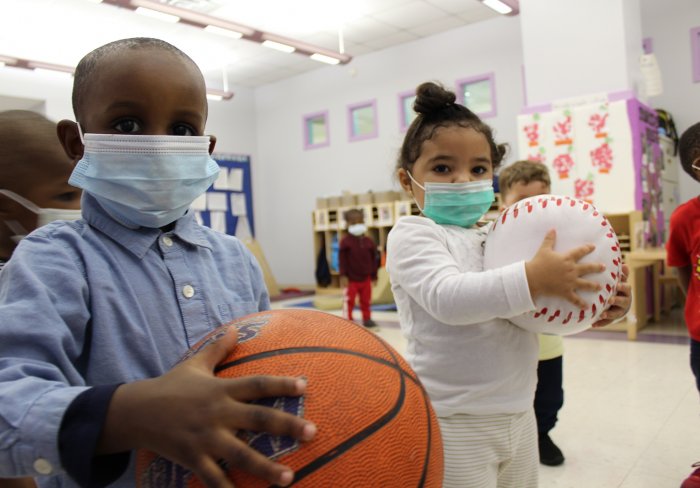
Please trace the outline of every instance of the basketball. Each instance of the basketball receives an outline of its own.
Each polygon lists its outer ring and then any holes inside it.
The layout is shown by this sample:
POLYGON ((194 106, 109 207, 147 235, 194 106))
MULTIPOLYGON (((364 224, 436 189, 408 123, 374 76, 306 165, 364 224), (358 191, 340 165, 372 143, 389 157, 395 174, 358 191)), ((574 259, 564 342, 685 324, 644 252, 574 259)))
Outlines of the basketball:
MULTIPOLYGON (((303 417, 315 423, 318 429, 313 440, 301 443, 292 438, 278 437, 256 432, 239 432, 237 436, 267 456, 292 468, 295 473, 293 486, 304 487, 441 487, 443 474, 442 443, 437 420, 428 397, 416 375, 395 349, 371 331, 339 317, 314 310, 282 309, 249 315, 218 329, 194 346, 186 357, 190 357, 208 343, 226 333, 238 333, 238 343, 231 353, 216 369, 216 375, 225 379, 258 374, 307 378, 306 393, 300 397, 269 398, 259 402, 303 417)), ((137 485, 143 487, 199 487, 204 485, 187 470, 151 452, 143 450, 137 454, 137 485)), ((235 468, 224 466, 234 486, 248 488, 269 486, 265 482, 235 468)))
POLYGON ((540 247, 547 231, 556 229, 555 252, 566 252, 585 244, 595 244, 595 251, 581 259, 580 263, 603 263, 607 267, 603 272, 584 275, 584 279, 600 283, 603 288, 598 292, 577 290, 577 294, 587 303, 586 309, 580 309, 562 298, 545 296, 535 299, 536 310, 508 319, 517 325, 533 332, 563 335, 578 333, 590 327, 607 307, 609 301, 616 293, 621 276, 622 257, 617 236, 606 218, 590 203, 565 196, 541 195, 522 200, 505 209, 493 224, 486 239, 484 251, 484 269, 494 269, 519 261, 532 259, 540 247))

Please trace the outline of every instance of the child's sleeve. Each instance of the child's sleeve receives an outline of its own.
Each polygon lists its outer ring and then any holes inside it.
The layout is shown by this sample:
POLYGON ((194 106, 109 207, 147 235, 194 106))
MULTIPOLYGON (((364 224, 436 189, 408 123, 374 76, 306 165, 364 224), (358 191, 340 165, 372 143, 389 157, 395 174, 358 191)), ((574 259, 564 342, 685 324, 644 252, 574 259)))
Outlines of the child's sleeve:
MULTIPOLYGON (((420 222, 416 219, 403 219, 390 231, 387 252, 387 265, 393 285, 401 288, 423 309, 437 320, 449 325, 460 325, 477 324, 498 317, 511 317, 535 309, 529 291, 524 262, 519 262, 497 269, 485 271, 464 271, 452 255, 446 238, 441 235, 437 224, 420 222)), ((482 263, 482 257, 475 257, 475 262, 482 263)))
MULTIPOLYGON (((0 274, 0 315, 2 322, 0 329, 0 436, 0 477, 35 476, 59 474, 63 471, 58 445, 60 425, 65 412, 77 396, 88 389, 78 367, 80 356, 85 353, 83 340, 89 321, 89 312, 87 308, 88 292, 83 276, 69 250, 53 248, 51 253, 40 247, 36 252, 16 252, 0 274)), ((23 242, 18 250, 31 248, 31 243, 23 242)))
POLYGON ((679 207, 671 216, 670 220, 668 241, 666 242, 667 260, 667 264, 672 267, 684 267, 690 265, 691 261, 689 245, 689 239, 685 216, 684 207, 679 207))

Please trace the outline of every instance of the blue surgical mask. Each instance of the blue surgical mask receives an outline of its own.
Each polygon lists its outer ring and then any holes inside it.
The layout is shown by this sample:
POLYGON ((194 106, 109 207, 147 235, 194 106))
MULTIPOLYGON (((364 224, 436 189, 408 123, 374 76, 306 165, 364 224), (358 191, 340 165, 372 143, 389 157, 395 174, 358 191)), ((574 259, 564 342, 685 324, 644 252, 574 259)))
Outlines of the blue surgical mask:
POLYGON ((111 216, 126 226, 157 228, 174 222, 185 214, 194 200, 206 191, 216 179, 220 170, 218 164, 209 155, 210 138, 206 136, 164 136, 109 134, 89 134, 84 135, 85 150, 82 158, 77 164, 69 180, 70 184, 80 188, 92 195, 111 216))
POLYGON ((458 183, 425 182, 425 186, 420 185, 409 172, 407 172, 412 181, 424 191, 424 207, 420 209, 423 214, 438 224, 445 225, 454 225, 467 228, 475 225, 478 221, 489 209, 495 199, 492 180, 486 180, 458 183))

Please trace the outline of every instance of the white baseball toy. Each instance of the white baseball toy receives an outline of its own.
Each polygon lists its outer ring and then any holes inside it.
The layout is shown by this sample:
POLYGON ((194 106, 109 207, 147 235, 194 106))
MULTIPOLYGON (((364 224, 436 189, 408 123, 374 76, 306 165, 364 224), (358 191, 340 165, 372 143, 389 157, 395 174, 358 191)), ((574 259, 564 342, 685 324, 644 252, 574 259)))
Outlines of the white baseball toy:
POLYGON ((603 272, 584 275, 584 279, 601 283, 602 289, 598 292, 577 290, 577 294, 588 304, 583 310, 560 297, 540 296, 535 301, 536 310, 508 319, 519 326, 534 332, 561 335, 578 333, 590 327, 607 307, 610 299, 615 295, 620 281, 622 261, 619 242, 615 233, 608 221, 592 204, 570 197, 554 195, 541 195, 522 200, 505 209, 494 223, 486 239, 484 255, 484 269, 494 269, 519 261, 532 259, 540 247, 547 232, 551 229, 556 229, 555 252, 566 252, 588 243, 595 245, 595 250, 578 262, 603 263, 607 267, 603 272))

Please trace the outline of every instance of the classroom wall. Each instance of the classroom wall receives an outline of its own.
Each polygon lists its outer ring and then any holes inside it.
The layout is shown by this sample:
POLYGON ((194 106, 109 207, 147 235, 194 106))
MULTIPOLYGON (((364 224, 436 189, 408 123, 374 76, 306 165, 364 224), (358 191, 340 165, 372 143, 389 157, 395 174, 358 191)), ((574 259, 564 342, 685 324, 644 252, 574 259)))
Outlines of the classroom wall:
POLYGON ((427 80, 439 81, 454 90, 457 79, 494 72, 497 97, 497 116, 485 120, 494 127, 497 140, 515 144, 516 117, 523 104, 519 19, 504 17, 482 22, 427 38, 355 58, 348 66, 324 68, 256 89, 258 157, 253 166, 254 192, 257 236, 278 283, 314 284, 315 257, 313 253, 311 214, 318 196, 339 195, 344 189, 353 192, 380 191, 399 188, 393 177, 394 166, 403 135, 399 129, 399 93, 412 90, 419 84, 427 80), (377 99, 379 138, 348 143, 347 105, 377 99), (303 147, 303 115, 324 110, 329 110, 330 143, 328 147, 305 151, 303 147))
MULTIPOLYGON (((667 110, 672 114, 679 134, 695 123, 700 121, 700 83, 694 83, 692 79, 690 40, 690 28, 700 27, 700 3, 696 0, 642 0, 642 25, 644 37, 651 37, 655 54, 661 71, 664 90, 663 94, 648 100, 651 106, 667 110)), ((700 184, 691 178, 684 172, 680 170, 680 191, 681 201, 686 201, 700 194, 700 184)))

